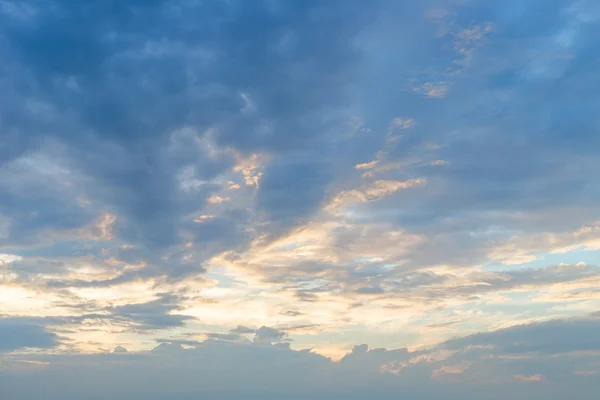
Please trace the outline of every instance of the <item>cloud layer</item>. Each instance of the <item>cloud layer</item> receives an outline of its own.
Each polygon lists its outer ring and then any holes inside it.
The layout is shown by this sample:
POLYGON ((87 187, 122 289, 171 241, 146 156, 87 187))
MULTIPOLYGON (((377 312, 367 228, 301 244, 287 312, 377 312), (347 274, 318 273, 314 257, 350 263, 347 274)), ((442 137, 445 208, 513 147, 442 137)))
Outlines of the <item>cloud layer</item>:
MULTIPOLYGON (((560 399, 576 387, 578 398, 593 399, 598 386, 598 355, 600 344, 597 333, 600 328, 600 318, 590 317, 538 323, 452 340, 423 351, 371 349, 366 345, 356 346, 337 363, 310 351, 294 351, 285 344, 270 341, 282 338, 282 333, 266 326, 257 330, 253 342, 246 339, 231 341, 211 338, 195 344, 164 343, 149 352, 131 353, 119 346, 111 353, 88 355, 13 356, 4 360, 9 370, 0 376, 5 379, 3 390, 12 398, 32 398, 47 392, 64 399, 85 397, 94 398, 194 398, 213 395, 222 398, 266 397, 288 396, 292 398, 371 397, 394 398, 400 394, 419 399, 443 395, 448 398, 497 399, 509 392, 517 398, 539 398, 560 399), (27 379, 36 379, 36 385, 22 385, 27 379), (551 362, 557 355, 561 360, 560 364, 551 362), (523 343, 514 347, 515 338, 523 343), (573 341, 575 345, 565 347, 565 343, 573 341)), ((248 334, 248 330, 236 329, 239 333, 248 334)))
POLYGON ((499 3, 470 1, 244 1, 240 0, 81 2, 0 0, 0 261, 0 387, 9 387, 10 399, 35 398, 47 393, 66 399, 95 392, 98 399, 127 394, 127 398, 212 396, 236 398, 247 392, 256 397, 298 396, 391 397, 401 389, 408 397, 457 396, 467 386, 473 398, 499 398, 486 385, 507 388, 512 398, 564 398, 571 389, 584 399, 595 391, 600 307, 600 227, 598 197, 598 43, 600 9, 590 0, 510 0, 499 3), (43 382, 38 389, 22 384, 30 378, 43 382), (142 385, 141 380, 154 382, 163 388, 142 385))

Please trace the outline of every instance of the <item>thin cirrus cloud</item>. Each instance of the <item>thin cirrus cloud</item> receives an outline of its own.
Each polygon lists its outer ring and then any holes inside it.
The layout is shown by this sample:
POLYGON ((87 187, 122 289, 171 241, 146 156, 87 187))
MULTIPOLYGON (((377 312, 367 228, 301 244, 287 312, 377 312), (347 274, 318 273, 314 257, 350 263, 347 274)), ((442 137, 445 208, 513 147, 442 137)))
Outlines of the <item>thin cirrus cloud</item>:
POLYGON ((0 293, 0 387, 8 400, 38 398, 278 398, 429 398, 434 397, 491 399, 592 398, 597 389, 600 291, 598 197, 597 70, 600 11, 593 1, 336 1, 137 1, 81 3, 0 1, 0 293))

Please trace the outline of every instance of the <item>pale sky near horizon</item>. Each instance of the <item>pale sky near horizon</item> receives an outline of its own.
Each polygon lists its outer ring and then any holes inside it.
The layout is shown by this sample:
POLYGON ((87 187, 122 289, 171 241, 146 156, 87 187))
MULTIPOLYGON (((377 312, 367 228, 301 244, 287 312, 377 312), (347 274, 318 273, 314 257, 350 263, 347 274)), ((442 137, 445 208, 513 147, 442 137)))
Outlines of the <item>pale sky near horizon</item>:
POLYGON ((0 399, 271 398, 423 398, 524 399, 592 399, 600 388, 600 77, 600 3, 593 0, 180 0, 65 1, 0 0, 0 399))

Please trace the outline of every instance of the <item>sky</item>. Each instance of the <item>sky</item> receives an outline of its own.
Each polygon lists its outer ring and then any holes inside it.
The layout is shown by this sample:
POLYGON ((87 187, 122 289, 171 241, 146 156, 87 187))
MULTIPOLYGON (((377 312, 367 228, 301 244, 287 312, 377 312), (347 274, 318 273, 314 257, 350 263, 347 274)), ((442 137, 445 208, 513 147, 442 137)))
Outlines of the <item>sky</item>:
POLYGON ((600 4, 594 0, 134 0, 66 1, 0 0, 0 396, 3 400, 150 399, 399 399, 499 400, 596 399, 600 388, 600 103, 600 4))

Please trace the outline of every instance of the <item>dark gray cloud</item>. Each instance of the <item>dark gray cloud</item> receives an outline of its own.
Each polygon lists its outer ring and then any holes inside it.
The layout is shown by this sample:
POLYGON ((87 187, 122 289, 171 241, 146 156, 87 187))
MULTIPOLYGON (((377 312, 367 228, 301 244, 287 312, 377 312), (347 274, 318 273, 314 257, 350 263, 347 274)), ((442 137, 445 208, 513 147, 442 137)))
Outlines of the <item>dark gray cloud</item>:
POLYGON ((244 335, 253 335, 253 343, 270 345, 280 343, 285 343, 290 340, 287 337, 287 328, 277 329, 272 327, 262 326, 260 328, 256 329, 251 328, 240 325, 226 333, 212 333, 206 334, 209 339, 244 341, 248 341, 244 335))
POLYGON ((113 353, 117 354, 121 354, 129 352, 128 351, 125 347, 121 346, 117 346, 113 351, 113 353))
MULTIPOLYGON (((46 365, 0 372, 3 388, 11 400, 38 395, 37 388, 43 387, 46 394, 70 399, 84 393, 95 393, 98 399, 110 396, 121 398, 125 392, 128 398, 185 398, 214 395, 235 399, 256 396, 277 397, 287 392, 292 398, 344 398, 365 399, 375 397, 389 399, 404 395, 419 399, 444 396, 451 399, 484 399, 495 400, 507 397, 522 399, 559 399, 571 391, 583 399, 592 399, 599 382, 591 376, 577 371, 590 372, 597 363, 596 355, 586 355, 584 351, 597 350, 597 345, 587 340, 577 347, 578 355, 546 356, 539 346, 514 348, 514 339, 548 342, 545 336, 551 336, 556 344, 577 341, 584 322, 594 320, 590 318, 552 321, 540 324, 531 324, 459 339, 428 350, 411 352, 406 349, 370 349, 365 345, 356 346, 338 363, 308 351, 296 351, 278 344, 244 342, 236 343, 214 339, 193 343, 193 348, 185 349, 179 343, 166 341, 150 352, 123 352, 94 355, 36 355, 33 359, 46 365), (461 350, 448 358, 436 356, 439 351, 447 348, 464 349, 474 346, 490 346, 488 352, 470 353, 461 350), (20 385, 32 376, 36 377, 37 385, 20 385), (511 354, 512 358, 502 358, 498 356, 511 354), (557 326, 560 334, 552 335, 557 326), (237 391, 228 391, 233 384, 237 391)), ((31 356, 13 356, 4 361, 14 367, 27 360, 32 360, 31 356)))
POLYGON ((84 301, 68 293, 61 293, 65 299, 53 305, 63 307, 79 315, 71 316, 61 316, 41 318, 39 320, 56 329, 65 326, 69 329, 83 329, 87 325, 96 325, 95 330, 111 332, 109 326, 104 326, 100 329, 96 326, 99 322, 111 324, 116 331, 123 332, 134 332, 146 334, 153 331, 185 326, 186 321, 195 319, 188 315, 182 315, 174 313, 183 309, 180 303, 186 298, 172 293, 159 293, 156 299, 141 303, 134 303, 115 306, 106 306, 97 302, 84 301))
POLYGON ((6 317, 0 319, 0 353, 9 352, 26 348, 50 348, 59 345, 59 339, 57 335, 49 331, 40 320, 33 318, 6 317))
POLYGON ((237 327, 231 330, 230 329, 230 333, 239 334, 252 334, 256 332, 256 330, 254 329, 243 326, 237 326, 237 327))
POLYGON ((384 367, 389 367, 394 370, 394 367, 408 362, 410 358, 410 352, 406 349, 400 349, 390 350, 383 348, 371 349, 365 344, 356 346, 339 361, 340 368, 352 370, 356 371, 359 370, 363 373, 376 374, 380 374, 385 371, 384 367))
MULTIPOLYGON (((254 238, 271 239, 312 218, 333 192, 359 178, 353 166, 386 154, 381 164, 418 160, 401 169, 382 170, 376 178, 389 179, 427 178, 427 183, 416 190, 402 190, 382 200, 356 205, 352 214, 369 222, 383 221, 429 238, 415 247, 402 263, 405 268, 436 264, 471 265, 484 262, 493 243, 511 233, 574 228, 596 215, 595 176, 593 105, 597 101, 595 91, 581 91, 584 83, 594 81, 592 42, 584 38, 595 29, 594 21, 582 20, 573 9, 587 10, 589 3, 534 2, 506 7, 520 11, 513 14, 493 5, 449 4, 443 17, 424 19, 434 2, 388 3, 291 1, 277 6, 266 0, 249 6, 242 2, 129 2, 118 5, 101 4, 67 7, 57 1, 45 7, 19 6, 36 12, 22 14, 3 10, 1 51, 7 61, 0 86, 7 95, 0 100, 5 160, 0 182, 0 212, 10 219, 8 235, 1 246, 51 243, 59 232, 75 241, 79 229, 94 225, 105 211, 117 217, 102 251, 124 262, 148 262, 146 269, 104 281, 55 281, 54 287, 111 285, 161 275, 174 280, 205 272, 204 260, 223 251, 243 251, 254 238), (222 207, 226 210, 200 224, 191 221, 207 209, 207 199, 223 187, 215 178, 230 170, 237 158, 225 148, 244 156, 254 152, 269 154, 255 197, 248 195, 251 205, 222 207), (446 99, 425 98, 417 85, 441 81, 449 87, 446 99), (411 129, 393 129, 399 140, 387 143, 389 122, 398 117, 414 119, 411 129), (576 38, 561 45, 552 38, 571 28, 576 38), (182 189, 180 179, 184 168, 196 181, 192 188, 182 189), (579 92, 582 105, 575 109, 562 101, 579 92), (579 211, 565 219, 553 210, 566 206, 579 211), (352 132, 347 123, 350 116, 363 117, 352 132), (479 235, 492 226, 504 233, 479 235), (523 28, 533 20, 540 25, 535 29, 523 28), (536 62, 530 54, 548 54, 536 62), (434 160, 445 160, 448 164, 432 166, 434 160), (564 59, 550 54, 568 52, 564 59), (572 127, 578 134, 566 135, 572 127)), ((344 290, 374 294, 393 290, 383 274, 364 285, 358 275, 344 290)), ((345 248, 353 239, 342 235, 336 245, 345 248)), ((312 301, 315 294, 301 289, 298 296, 312 301)), ((75 252, 76 244, 60 244, 75 252)), ((100 254, 100 245, 87 251, 100 254)), ((414 286, 427 277, 414 277, 414 286)), ((40 263, 37 270, 54 268, 40 263)))
POLYGON ((238 341, 246 339, 241 335, 234 333, 208 333, 204 335, 209 339, 225 341, 238 341))
POLYGON ((107 317, 116 321, 126 322, 135 328, 144 330, 153 329, 162 329, 183 326, 186 320, 194 319, 190 316, 173 314, 170 312, 181 310, 180 302, 181 298, 172 294, 161 294, 158 299, 149 302, 138 304, 130 304, 110 307, 105 310, 111 314, 107 317))
POLYGON ((295 310, 289 310, 279 313, 282 315, 284 315, 290 317, 295 317, 303 315, 303 313, 295 310))
POLYGON ((283 223, 287 226, 296 224, 315 212, 324 199, 325 195, 325 187, 332 177, 331 166, 320 159, 319 154, 313 154, 311 158, 305 156, 298 160, 286 158, 272 162, 264 172, 264 177, 261 182, 257 197, 257 208, 269 215, 269 220, 273 220, 277 223, 283 223))
MULTIPOLYGON (((293 1, 274 6, 269 0, 256 3, 211 1, 182 3, 125 1, 118 4, 79 4, 68 6, 58 1, 43 5, 26 2, 3 9, 0 52, 7 61, 0 84, 5 95, 0 101, 3 135, 1 141, 4 176, 19 171, 19 184, 4 179, 0 189, 0 212, 12 218, 7 244, 37 244, 47 232, 70 231, 92 224, 102 212, 109 212, 118 218, 112 228, 115 240, 138 247, 136 257, 160 266, 154 273, 175 277, 202 271, 202 259, 247 241, 244 216, 236 215, 193 226, 185 222, 189 215, 202 209, 206 199, 220 187, 209 182, 191 190, 181 190, 177 176, 187 167, 195 180, 207 182, 232 168, 235 159, 227 152, 214 157, 197 140, 211 134, 217 147, 234 149, 242 154, 257 151, 283 155, 301 149, 329 148, 331 124, 325 116, 345 105, 344 88, 350 81, 360 55, 350 39, 371 21, 377 7, 356 2, 333 2, 293 1), (187 231, 202 250, 191 267, 175 256, 164 261, 165 253, 174 254, 187 231), (8 10, 15 8, 33 10, 26 19, 8 10), (59 187, 67 177, 71 185, 59 187)), ((325 167, 313 165, 314 158, 324 158, 319 153, 289 166, 268 166, 258 198, 259 206, 280 230, 306 216, 323 199, 323 187, 332 176, 325 167), (301 193, 291 205, 288 193, 301 193)))
POLYGON ((491 347, 490 351, 496 354, 519 354, 531 352, 536 352, 550 354, 556 354, 580 351, 600 351, 600 345, 600 318, 588 317, 535 323, 512 327, 497 331, 486 333, 479 333, 468 337, 450 340, 443 345, 450 349, 465 349, 471 346, 486 346, 491 347))
POLYGON ((274 328, 269 327, 263 326, 256 330, 254 342, 262 344, 264 343, 268 344, 277 343, 283 343, 286 339, 287 333, 274 328))
POLYGON ((161 343, 174 344, 184 346, 189 346, 193 347, 197 346, 202 343, 201 341, 185 339, 156 339, 156 342, 163 344, 161 343))

